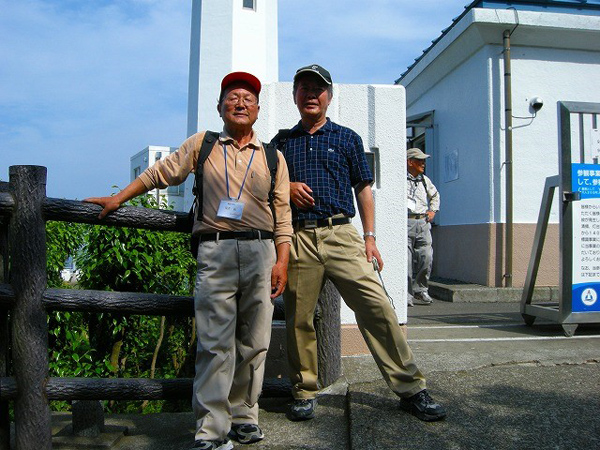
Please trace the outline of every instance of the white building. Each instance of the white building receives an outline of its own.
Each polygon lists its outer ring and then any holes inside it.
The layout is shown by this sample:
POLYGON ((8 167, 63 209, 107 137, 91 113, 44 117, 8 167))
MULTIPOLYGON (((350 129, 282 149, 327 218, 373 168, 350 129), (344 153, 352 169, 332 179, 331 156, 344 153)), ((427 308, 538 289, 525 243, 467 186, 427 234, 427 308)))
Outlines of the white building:
MULTIPOLYGON (((164 158, 177 150, 177 147, 171 147, 150 145, 130 158, 130 180, 132 181, 140 175, 145 170, 159 160, 164 158)), ((184 194, 186 188, 185 184, 178 186, 171 186, 163 190, 154 189, 148 193, 159 199, 159 203, 165 201, 168 205, 172 206, 174 210, 181 211, 189 210, 189 206, 185 203, 186 198, 184 194)))
MULTIPOLYGON (((427 172, 441 193, 442 206, 434 230, 434 273, 438 276, 491 286, 504 286, 505 241, 503 235, 506 222, 506 169, 504 32, 510 33, 510 60, 512 92, 513 191, 514 243, 512 281, 514 286, 523 286, 546 177, 557 175, 559 170, 558 102, 600 102, 600 1, 538 1, 474 1, 396 82, 406 87, 409 145, 421 147, 433 157, 428 161, 427 172), (535 97, 543 99, 543 107, 536 112, 531 103, 535 97)), ((558 285, 558 201, 556 199, 537 285, 558 285)), ((589 152, 592 133, 597 133, 597 119, 583 117, 573 136, 583 144, 583 151, 589 152)))

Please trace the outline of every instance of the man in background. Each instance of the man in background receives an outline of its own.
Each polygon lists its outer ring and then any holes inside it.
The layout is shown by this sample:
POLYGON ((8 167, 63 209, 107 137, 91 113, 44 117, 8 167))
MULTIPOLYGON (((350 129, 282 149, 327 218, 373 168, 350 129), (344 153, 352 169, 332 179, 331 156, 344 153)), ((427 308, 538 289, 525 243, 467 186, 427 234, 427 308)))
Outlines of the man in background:
POLYGON ((407 224, 408 234, 408 305, 413 306, 415 301, 429 306, 433 301, 428 292, 428 285, 433 259, 433 254, 431 230, 431 225, 440 205, 440 197, 436 188, 429 178, 424 174, 426 163, 426 159, 431 157, 417 148, 409 148, 407 152, 407 194, 408 216, 407 224))

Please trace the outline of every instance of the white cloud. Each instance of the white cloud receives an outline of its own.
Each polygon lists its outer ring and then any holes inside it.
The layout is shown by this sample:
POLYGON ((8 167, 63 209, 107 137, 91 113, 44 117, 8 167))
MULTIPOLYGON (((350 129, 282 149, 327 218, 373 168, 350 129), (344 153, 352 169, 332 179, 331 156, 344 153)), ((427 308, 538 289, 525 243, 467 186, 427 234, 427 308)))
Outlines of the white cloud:
POLYGON ((10 164, 40 164, 49 166, 49 176, 61 179, 63 187, 48 183, 49 194, 68 197, 72 188, 79 192, 88 185, 93 186, 97 194, 108 191, 110 185, 117 183, 124 186, 128 181, 129 157, 150 143, 177 145, 185 136, 185 120, 189 39, 189 6, 176 1, 58 2, 32 0, 19 2, 0 2, 0 39, 4 44, 0 50, 0 59, 4 62, 0 71, 0 150, 3 173, 10 164))
MULTIPOLYGON (((176 146, 185 138, 191 0, 0 0, 0 174, 0 179, 7 179, 9 164, 34 164, 48 166, 48 195, 58 197, 77 198, 108 193, 112 184, 127 185, 130 156, 150 144, 176 146)), ((453 18, 461 13, 466 1, 348 0, 279 0, 280 80, 289 81, 298 66, 318 61, 330 69, 337 83, 392 83, 453 18)))

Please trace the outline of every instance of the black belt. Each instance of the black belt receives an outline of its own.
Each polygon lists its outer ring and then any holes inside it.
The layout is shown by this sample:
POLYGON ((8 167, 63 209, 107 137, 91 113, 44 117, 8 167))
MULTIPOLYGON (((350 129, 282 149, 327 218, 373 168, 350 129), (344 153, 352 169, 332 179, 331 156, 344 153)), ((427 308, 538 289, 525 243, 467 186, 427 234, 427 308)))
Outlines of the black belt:
POLYGON ((339 225, 351 223, 351 217, 340 217, 338 218, 314 219, 315 220, 306 219, 302 219, 294 221, 293 225, 295 229, 309 229, 339 225))
POLYGON ((427 215, 426 213, 420 214, 409 213, 408 216, 409 219, 423 219, 427 217, 427 215))
POLYGON ((267 231, 260 230, 252 229, 254 230, 238 231, 226 231, 215 233, 203 233, 199 235, 200 242, 209 241, 225 240, 229 239, 244 240, 252 240, 273 239, 275 233, 267 231))

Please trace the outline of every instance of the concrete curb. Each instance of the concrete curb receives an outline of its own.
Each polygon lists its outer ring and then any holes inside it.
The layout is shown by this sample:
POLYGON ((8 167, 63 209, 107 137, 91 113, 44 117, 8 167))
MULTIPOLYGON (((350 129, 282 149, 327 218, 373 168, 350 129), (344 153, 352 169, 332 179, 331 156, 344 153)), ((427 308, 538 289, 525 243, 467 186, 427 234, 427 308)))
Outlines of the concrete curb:
MULTIPOLYGON (((453 280, 447 280, 437 279, 429 281, 429 294, 433 297, 440 300, 450 302, 520 302, 523 290, 522 288, 489 287, 481 285, 460 283, 453 280)), ((559 302, 559 294, 558 287, 554 286, 543 286, 534 288, 533 301, 538 302, 559 302)))

